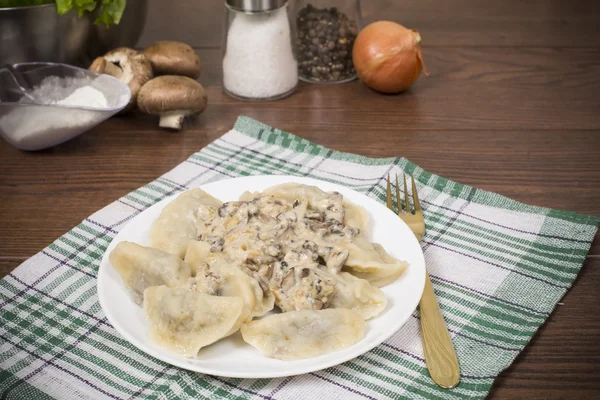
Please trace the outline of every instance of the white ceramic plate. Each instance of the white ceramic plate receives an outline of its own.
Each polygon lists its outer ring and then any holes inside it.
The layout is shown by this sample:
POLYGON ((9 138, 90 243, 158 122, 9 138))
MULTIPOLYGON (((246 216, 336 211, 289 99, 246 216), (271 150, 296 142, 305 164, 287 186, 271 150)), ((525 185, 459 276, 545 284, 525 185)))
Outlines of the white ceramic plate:
POLYGON ((188 359, 167 351, 153 344, 147 339, 148 322, 142 309, 130 299, 120 277, 109 261, 108 255, 120 241, 131 241, 148 246, 148 234, 150 226, 159 215, 166 204, 173 200, 177 195, 164 199, 132 219, 117 235, 107 249, 99 268, 97 288, 100 303, 109 321, 124 338, 144 352, 167 363, 186 369, 211 375, 241 378, 269 378, 296 375, 315 371, 339 364, 363 354, 381 343, 394 334, 408 319, 418 304, 424 287, 425 277, 424 257, 420 245, 406 224, 383 205, 353 190, 327 182, 306 178, 276 175, 246 177, 220 181, 204 185, 200 187, 213 196, 224 201, 237 200, 245 190, 260 191, 277 184, 292 182, 317 186, 326 191, 337 191, 350 201, 365 208, 370 216, 369 237, 371 241, 380 243, 392 256, 409 262, 409 268, 397 281, 383 288, 388 300, 388 307, 377 317, 368 321, 366 335, 361 341, 346 349, 314 358, 292 361, 283 361, 263 356, 260 352, 243 341, 240 332, 200 350, 196 359, 188 359))

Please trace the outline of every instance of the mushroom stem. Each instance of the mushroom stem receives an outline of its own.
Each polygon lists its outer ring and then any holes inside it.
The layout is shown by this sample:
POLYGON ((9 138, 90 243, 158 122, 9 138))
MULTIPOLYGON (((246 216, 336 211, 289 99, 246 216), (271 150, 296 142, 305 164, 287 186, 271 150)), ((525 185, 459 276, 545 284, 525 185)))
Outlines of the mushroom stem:
POLYGON ((181 130, 183 119, 184 121, 185 113, 182 111, 173 111, 169 112, 161 113, 160 116, 159 126, 163 128, 167 128, 177 130, 181 130))
POLYGON ((113 63, 108 61, 103 57, 97 57, 90 66, 89 69, 91 71, 103 74, 108 74, 120 80, 123 75, 123 71, 120 67, 113 63))

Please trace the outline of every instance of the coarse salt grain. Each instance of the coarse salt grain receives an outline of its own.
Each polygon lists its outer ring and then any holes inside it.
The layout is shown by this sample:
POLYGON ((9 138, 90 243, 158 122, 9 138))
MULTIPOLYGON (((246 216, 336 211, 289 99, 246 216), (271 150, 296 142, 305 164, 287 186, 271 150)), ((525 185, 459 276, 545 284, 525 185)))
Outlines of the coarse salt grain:
POLYGON ((298 80, 297 61, 292 50, 292 41, 286 5, 278 10, 264 14, 252 14, 236 13, 227 34, 226 50, 223 62, 223 83, 226 91, 235 96, 251 99, 267 99, 280 96, 292 91, 296 87, 298 80))

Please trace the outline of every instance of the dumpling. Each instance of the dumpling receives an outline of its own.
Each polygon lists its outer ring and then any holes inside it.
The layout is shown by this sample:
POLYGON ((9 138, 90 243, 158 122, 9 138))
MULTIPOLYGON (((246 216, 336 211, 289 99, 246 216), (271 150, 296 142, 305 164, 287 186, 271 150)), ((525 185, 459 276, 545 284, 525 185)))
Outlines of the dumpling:
POLYGON ((328 193, 315 186, 291 183, 285 183, 268 188, 262 194, 285 200, 291 203, 297 200, 305 200, 309 208, 324 213, 324 219, 328 221, 335 221, 341 223, 344 221, 344 205, 343 196, 336 192, 328 193))
POLYGON ((110 262, 119 273, 125 285, 129 290, 132 298, 138 305, 142 304, 144 290, 150 286, 165 285, 171 287, 184 284, 191 275, 190 267, 186 263, 176 256, 161 250, 149 247, 145 247, 135 243, 125 241, 119 243, 109 255, 110 262))
POLYGON ((275 304, 284 312, 303 310, 316 310, 327 308, 334 292, 336 289, 336 281, 328 276, 324 270, 316 265, 313 267, 289 267, 289 263, 277 262, 273 267, 269 284, 275 297, 275 304))
POLYGON ((161 249, 176 255, 183 259, 190 240, 196 240, 205 232, 208 225, 217 215, 217 209, 221 206, 222 202, 198 188, 184 192, 166 206, 159 217, 151 226, 149 237, 151 246, 161 249))
POLYGON ((330 308, 336 308, 351 309, 365 319, 369 319, 380 314, 387 307, 387 300, 384 293, 364 279, 360 279, 346 272, 332 273, 323 266, 315 268, 305 268, 298 271, 290 268, 290 271, 279 285, 272 281, 272 289, 275 293, 277 306, 283 311, 304 310, 314 310, 330 308))
POLYGON ((279 214, 287 212, 293 209, 298 215, 297 205, 292 203, 292 201, 288 201, 277 196, 269 195, 264 195, 260 193, 246 191, 239 197, 239 202, 247 204, 257 210, 260 214, 269 216, 275 218, 279 216, 279 214))
POLYGON ((242 193, 239 198, 239 201, 251 201, 256 198, 260 196, 260 193, 258 192, 254 192, 246 191, 242 193))
POLYGON ((274 297, 269 290, 266 294, 262 289, 256 279, 245 273, 238 267, 229 263, 221 254, 217 253, 210 256, 202 265, 198 266, 196 277, 189 280, 189 287, 193 290, 204 292, 208 294, 220 296, 234 296, 242 299, 244 305, 237 324, 233 328, 235 332, 244 322, 250 321, 253 317, 262 316, 274 308, 274 297))
POLYGON ((359 278, 367 280, 374 286, 381 287, 393 282, 405 271, 408 265, 407 262, 397 260, 389 255, 381 245, 374 243, 370 243, 358 236, 353 242, 345 242, 336 244, 337 250, 344 250, 348 251, 348 257, 345 262, 344 266, 344 270, 359 278))
POLYGON ((220 295, 227 296, 235 296, 242 297, 248 310, 248 317, 251 318, 264 315, 274 308, 274 297, 270 291, 264 292, 257 280, 246 273, 236 265, 231 264, 221 256, 214 255, 214 260, 209 260, 207 272, 219 274, 223 280, 222 287, 220 291, 220 295))
POLYGON ((356 205, 345 199, 344 199, 343 203, 344 213, 344 217, 343 224, 353 226, 351 227, 360 228, 360 232, 366 233, 368 225, 369 219, 368 213, 363 207, 356 205))
POLYGON ((211 244, 207 242, 203 241, 190 240, 186 251, 184 261, 189 265, 191 269, 192 275, 196 275, 197 268, 202 265, 211 254, 211 244))
POLYGON ((164 286, 155 286, 146 289, 144 293, 144 308, 146 315, 150 322, 150 339, 157 344, 180 354, 185 357, 195 357, 201 348, 213 343, 226 336, 237 321, 242 311, 244 301, 238 297, 219 297, 189 290, 183 287, 171 288, 164 286))
POLYGON ((374 317, 380 314, 387 306, 387 300, 384 293, 378 288, 372 285, 368 281, 356 277, 346 272, 341 272, 338 274, 332 274, 324 270, 320 270, 320 274, 328 277, 336 283, 334 292, 328 303, 330 308, 341 308, 353 310, 366 320, 374 317))
POLYGON ((396 269, 397 270, 386 277, 375 279, 370 283, 376 286, 381 287, 393 282, 408 268, 408 263, 405 261, 400 261, 389 255, 382 245, 378 243, 371 243, 374 249, 384 262, 388 270, 396 269), (390 268, 393 264, 395 267, 390 268))
MULTIPOLYGON (((365 232, 368 224, 368 214, 365 209, 350 202, 337 192, 328 193, 317 187, 313 186, 291 183, 287 183, 274 186, 269 188, 264 191, 264 195, 271 196, 285 200, 292 203, 297 200, 305 201, 309 208, 325 213, 325 220, 331 221, 331 220, 351 226, 365 232)), ((241 199, 250 199, 257 196, 257 194, 247 192, 242 195, 241 199)))
POLYGON ((261 319, 244 324, 241 329, 243 339, 266 356, 283 360, 292 360, 315 357, 349 347, 362 339, 365 333, 365 322, 361 316, 351 310, 343 309, 328 309, 324 310, 303 310, 271 315, 261 319))
POLYGON ((329 198, 329 194, 326 192, 315 186, 293 183, 285 183, 266 188, 261 195, 272 196, 285 200, 289 202, 293 202, 298 199, 306 199, 308 202, 310 207, 316 208, 320 202, 329 198))

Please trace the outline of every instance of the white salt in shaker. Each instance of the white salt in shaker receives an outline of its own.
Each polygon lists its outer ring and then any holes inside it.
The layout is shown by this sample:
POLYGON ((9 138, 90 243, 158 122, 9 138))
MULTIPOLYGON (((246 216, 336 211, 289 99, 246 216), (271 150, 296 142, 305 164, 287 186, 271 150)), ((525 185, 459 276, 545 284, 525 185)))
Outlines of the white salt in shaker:
POLYGON ((298 66, 294 48, 295 38, 295 29, 288 12, 288 0, 225 0, 226 12, 223 48, 223 86, 226 93, 235 98, 243 100, 274 100, 288 96, 295 91, 298 81, 298 66))

